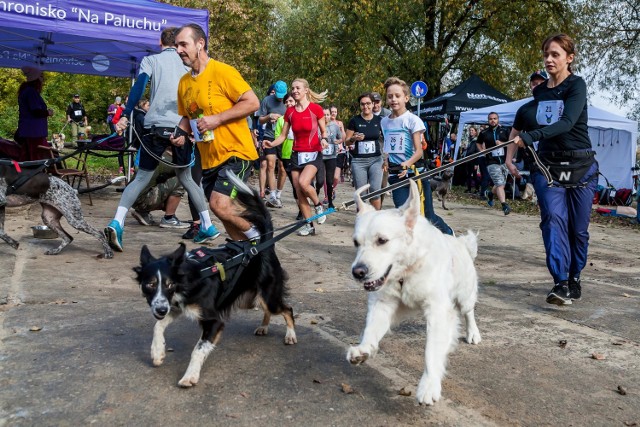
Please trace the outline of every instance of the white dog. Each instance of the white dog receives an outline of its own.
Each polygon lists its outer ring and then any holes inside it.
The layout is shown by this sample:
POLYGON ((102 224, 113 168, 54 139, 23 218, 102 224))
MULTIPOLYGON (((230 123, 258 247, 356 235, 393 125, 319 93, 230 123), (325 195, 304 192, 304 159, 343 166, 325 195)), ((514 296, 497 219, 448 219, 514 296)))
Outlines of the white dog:
POLYGON ((477 297, 477 275, 474 265, 474 259, 477 254, 477 235, 471 232, 458 238, 442 234, 438 229, 428 222, 420 212, 420 197, 416 184, 411 180, 411 196, 400 209, 378 211, 361 200, 360 195, 368 186, 358 189, 355 195, 359 211, 355 223, 354 242, 357 248, 357 254, 352 266, 352 275, 369 293, 366 326, 358 346, 350 347, 346 359, 353 364, 360 364, 376 354, 380 341, 393 325, 413 313, 418 312, 425 316, 427 334, 425 356, 425 368, 417 390, 418 403, 432 405, 441 397, 441 382, 446 371, 447 357, 458 342, 459 312, 465 316, 467 343, 477 344, 482 340, 475 321, 474 308, 477 297))

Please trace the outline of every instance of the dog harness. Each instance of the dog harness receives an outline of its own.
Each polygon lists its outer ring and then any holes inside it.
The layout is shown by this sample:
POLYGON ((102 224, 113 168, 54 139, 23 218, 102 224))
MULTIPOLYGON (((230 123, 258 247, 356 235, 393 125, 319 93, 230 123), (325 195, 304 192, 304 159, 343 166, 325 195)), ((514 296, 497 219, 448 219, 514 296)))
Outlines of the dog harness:
POLYGON ((222 295, 217 300, 217 308, 221 307, 224 301, 231 293, 243 271, 257 254, 270 246, 274 246, 276 242, 291 234, 306 224, 311 222, 322 216, 335 212, 334 208, 304 220, 299 221, 284 227, 285 231, 260 243, 256 240, 246 241, 235 241, 227 239, 226 244, 213 248, 202 247, 191 251, 187 254, 187 260, 205 265, 199 271, 200 278, 207 278, 218 274, 222 282, 222 295))

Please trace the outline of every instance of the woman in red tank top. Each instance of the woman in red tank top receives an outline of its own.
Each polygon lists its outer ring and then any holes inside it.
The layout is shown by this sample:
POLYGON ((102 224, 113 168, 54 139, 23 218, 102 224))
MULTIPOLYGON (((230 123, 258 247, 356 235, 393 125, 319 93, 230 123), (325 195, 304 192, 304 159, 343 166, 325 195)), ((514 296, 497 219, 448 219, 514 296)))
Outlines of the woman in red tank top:
MULTIPOLYGON (((326 126, 323 109, 318 103, 323 102, 326 96, 326 91, 319 94, 311 90, 306 80, 298 78, 292 82, 291 92, 296 104, 285 111, 282 133, 273 142, 265 141, 265 146, 274 147, 283 143, 286 136, 291 128, 294 135, 294 141, 291 159, 291 171, 294 187, 298 198, 297 202, 303 216, 307 219, 312 216, 311 208, 307 202, 307 197, 313 202, 316 215, 323 213, 322 205, 314 188, 311 183, 319 169, 323 168, 322 149, 328 145, 326 126)), ((310 222, 298 231, 298 235, 305 235, 315 234, 314 222, 310 222)), ((326 219, 324 215, 318 218, 318 224, 324 223, 326 219)))

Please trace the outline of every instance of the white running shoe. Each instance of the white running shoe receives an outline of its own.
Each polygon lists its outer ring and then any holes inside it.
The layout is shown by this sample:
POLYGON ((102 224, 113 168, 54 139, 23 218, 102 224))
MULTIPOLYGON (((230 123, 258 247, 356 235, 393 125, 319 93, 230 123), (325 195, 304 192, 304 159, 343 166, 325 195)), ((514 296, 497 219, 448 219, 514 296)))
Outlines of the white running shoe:
MULTIPOLYGON (((320 215, 324 213, 324 209, 323 209, 322 205, 319 205, 315 207, 315 211, 316 215, 320 215)), ((324 215, 322 216, 320 216, 317 220, 318 224, 323 224, 326 220, 326 216, 324 215)))

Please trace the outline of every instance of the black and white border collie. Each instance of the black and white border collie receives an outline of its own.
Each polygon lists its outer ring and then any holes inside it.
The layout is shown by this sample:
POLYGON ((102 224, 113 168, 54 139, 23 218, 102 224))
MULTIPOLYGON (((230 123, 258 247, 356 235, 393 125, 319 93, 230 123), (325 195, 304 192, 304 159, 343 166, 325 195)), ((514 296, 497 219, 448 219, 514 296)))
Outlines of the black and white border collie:
MULTIPOLYGON (((286 284, 287 276, 277 257, 274 246, 267 247, 254 256, 242 272, 232 290, 227 294, 219 274, 202 278, 199 271, 206 266, 195 260, 197 249, 188 253, 182 243, 174 253, 158 258, 153 257, 146 245, 141 249, 140 266, 134 268, 138 281, 156 320, 151 348, 151 355, 154 366, 161 366, 165 357, 165 346, 164 331, 181 313, 198 321, 202 329, 202 334, 193 351, 187 371, 177 384, 182 387, 190 387, 198 383, 203 363, 220 340, 225 321, 234 308, 252 308, 258 303, 264 311, 263 323, 255 330, 255 335, 267 335, 271 314, 282 314, 286 322, 286 332, 284 343, 289 345, 297 343, 292 308, 284 302, 288 292, 286 284)), ((240 215, 260 230, 262 242, 272 238, 273 228, 270 215, 257 192, 234 176, 232 180, 237 190, 237 200, 244 209, 240 215)), ((228 271, 224 273, 228 281, 233 272, 228 271)))

